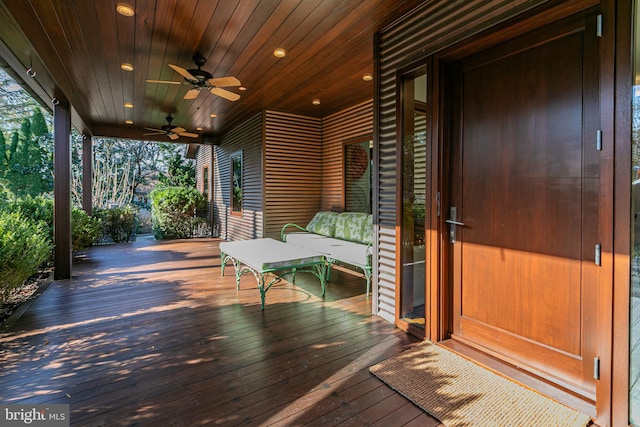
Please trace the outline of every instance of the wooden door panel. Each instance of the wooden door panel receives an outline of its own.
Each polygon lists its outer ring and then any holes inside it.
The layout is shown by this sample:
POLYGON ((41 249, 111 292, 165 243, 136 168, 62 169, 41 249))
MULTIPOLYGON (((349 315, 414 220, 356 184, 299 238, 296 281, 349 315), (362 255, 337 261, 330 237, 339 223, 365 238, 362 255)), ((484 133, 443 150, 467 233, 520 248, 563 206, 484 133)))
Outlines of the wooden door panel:
MULTIPOLYGON (((454 287, 454 336, 479 345, 499 356, 579 388, 586 395, 593 394, 594 382, 588 373, 595 351, 593 344, 597 268, 594 263, 594 249, 597 242, 599 187, 599 159, 594 145, 586 145, 585 129, 592 127, 595 107, 592 62, 585 52, 596 44, 586 39, 583 17, 529 34, 504 45, 475 55, 456 64, 455 112, 452 151, 451 205, 458 208, 459 220, 465 224, 458 231, 458 242, 452 250, 452 275, 454 287)), ((588 53, 597 58, 597 51, 588 53)))
MULTIPOLYGON (((461 319, 462 329, 471 321, 485 324, 494 334, 501 332, 518 336, 572 355, 581 355, 581 333, 580 287, 574 286, 558 286, 559 283, 575 283, 580 281, 581 273, 581 262, 547 255, 482 245, 468 244, 464 243, 462 269, 463 267, 464 290, 462 294, 461 319)), ((462 330, 462 335, 466 334, 467 330, 462 330)))

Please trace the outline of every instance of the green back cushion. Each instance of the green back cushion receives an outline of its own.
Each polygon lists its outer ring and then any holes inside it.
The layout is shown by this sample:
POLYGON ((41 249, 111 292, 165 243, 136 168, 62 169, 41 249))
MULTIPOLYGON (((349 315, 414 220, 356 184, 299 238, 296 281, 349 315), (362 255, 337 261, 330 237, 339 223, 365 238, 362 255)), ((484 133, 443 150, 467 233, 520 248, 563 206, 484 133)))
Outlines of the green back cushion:
POLYGON ((363 242, 363 235, 368 215, 364 213, 346 212, 338 215, 335 225, 335 232, 334 237, 340 239, 357 242, 363 242))
POLYGON ((329 237, 334 237, 335 223, 338 214, 334 212, 318 212, 312 219, 306 227, 307 231, 313 233, 323 235, 329 237))
POLYGON ((367 244, 372 244, 373 242, 373 215, 369 214, 364 224, 364 227, 362 231, 362 235, 361 242, 367 244))

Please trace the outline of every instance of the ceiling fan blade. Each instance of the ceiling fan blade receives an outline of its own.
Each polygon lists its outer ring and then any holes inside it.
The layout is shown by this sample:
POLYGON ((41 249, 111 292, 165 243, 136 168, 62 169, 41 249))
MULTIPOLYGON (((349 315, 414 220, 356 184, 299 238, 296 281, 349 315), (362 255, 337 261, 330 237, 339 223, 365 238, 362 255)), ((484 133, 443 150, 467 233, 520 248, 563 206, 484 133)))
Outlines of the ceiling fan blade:
POLYGON ((176 134, 171 133, 169 134, 168 135, 171 140, 175 140, 179 138, 180 137, 176 134))
POLYGON ((170 67, 187 79, 191 81, 198 81, 198 79, 191 74, 185 69, 181 67, 172 64, 168 64, 169 66, 170 67))
POLYGON ((240 86, 241 84, 239 80, 235 77, 230 76, 226 77, 214 78, 208 80, 207 82, 213 86, 222 87, 240 86))
POLYGON ((149 136, 158 135, 162 135, 166 133, 163 130, 162 132, 158 132, 148 133, 143 134, 143 136, 149 136))
POLYGON ((198 89, 191 89, 185 94, 184 99, 188 100, 197 98, 198 94, 199 96, 200 90, 198 89))
POLYGON ((210 89, 210 92, 215 95, 219 96, 231 101, 236 101, 240 99, 240 95, 221 88, 215 87, 210 89))
POLYGON ((183 82, 167 81, 159 80, 155 80, 147 79, 146 82, 149 83, 155 83, 168 84, 181 85, 182 83, 183 82))
POLYGON ((175 127, 171 129, 171 132, 178 134, 187 130, 181 127, 175 127))
POLYGON ((145 130, 153 131, 156 132, 160 132, 164 133, 165 131, 161 129, 151 128, 146 127, 145 130))
POLYGON ((179 132, 178 134, 183 137, 199 138, 199 135, 195 133, 185 132, 179 132))

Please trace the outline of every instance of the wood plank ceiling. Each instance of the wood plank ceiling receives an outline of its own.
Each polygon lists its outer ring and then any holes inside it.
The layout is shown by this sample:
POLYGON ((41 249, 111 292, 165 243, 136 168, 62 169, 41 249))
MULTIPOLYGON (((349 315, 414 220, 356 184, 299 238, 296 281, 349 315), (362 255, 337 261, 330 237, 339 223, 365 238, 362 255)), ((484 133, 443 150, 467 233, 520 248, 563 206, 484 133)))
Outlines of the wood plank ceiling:
MULTIPOLYGON (((158 128, 166 123, 165 118, 170 112, 174 116, 173 125, 201 134, 217 135, 226 132, 259 110, 270 109, 316 117, 323 117, 373 97, 373 82, 362 81, 363 74, 373 73, 373 39, 375 32, 410 11, 423 0, 105 0, 0 0, 0 58, 42 98, 66 97, 73 108, 73 122, 80 132, 94 135, 142 139, 146 127, 158 128), (207 60, 202 68, 216 77, 235 76, 246 90, 233 87, 228 89, 242 96, 234 103, 203 90, 194 100, 182 99, 191 86, 150 83, 145 80, 185 81, 168 63, 187 69, 196 68, 192 58, 197 52, 207 60), (133 7, 135 15, 129 18, 116 13, 116 4, 126 3, 133 7), (286 57, 277 59, 273 53, 276 48, 285 48, 286 57), (134 66, 133 72, 122 71, 120 65, 126 62, 134 66), (35 77, 28 77, 27 68, 36 73, 35 77), (320 99, 320 105, 312 105, 312 99, 320 99), (125 108, 125 103, 132 103, 134 108, 125 108)), ((180 138, 182 142, 200 141, 180 138)), ((168 140, 164 134, 157 140, 168 140)))

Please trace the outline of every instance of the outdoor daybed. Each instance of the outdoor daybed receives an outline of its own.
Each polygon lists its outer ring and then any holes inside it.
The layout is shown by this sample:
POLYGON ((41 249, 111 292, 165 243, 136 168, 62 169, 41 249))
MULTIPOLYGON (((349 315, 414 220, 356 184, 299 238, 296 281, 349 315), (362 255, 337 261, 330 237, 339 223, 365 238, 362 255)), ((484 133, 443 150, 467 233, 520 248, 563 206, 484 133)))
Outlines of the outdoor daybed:
POLYGON ((371 214, 352 212, 337 213, 333 212, 318 212, 312 219, 306 227, 291 223, 285 224, 281 231, 281 241, 315 251, 324 255, 328 262, 327 279, 329 279, 331 266, 337 262, 347 264, 363 270, 366 280, 366 295, 369 296, 372 271, 372 257, 373 223, 371 214), (288 227, 299 230, 295 232, 287 232, 288 227))

